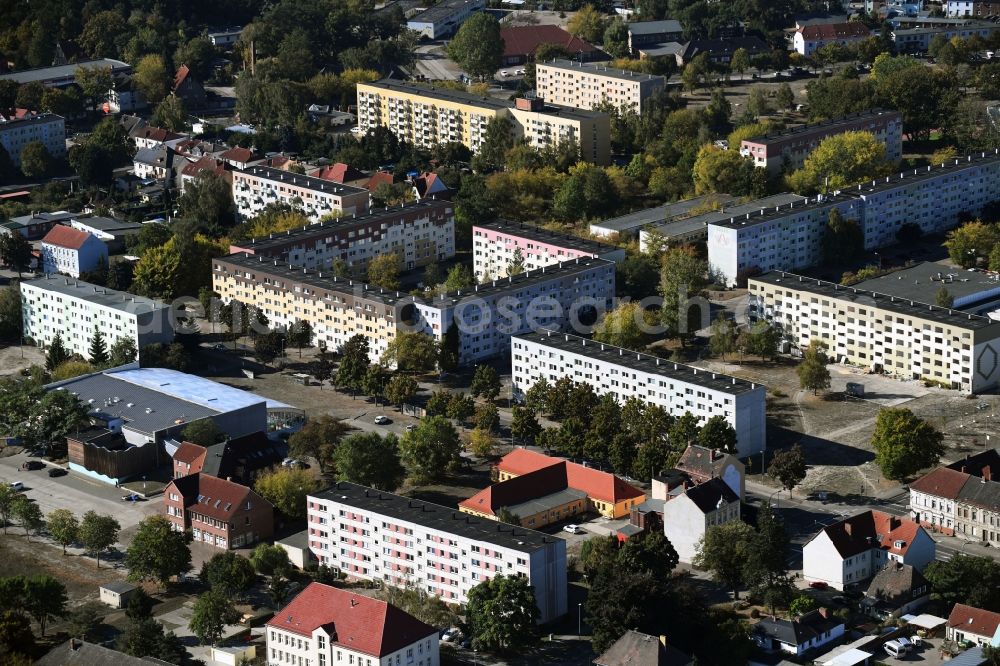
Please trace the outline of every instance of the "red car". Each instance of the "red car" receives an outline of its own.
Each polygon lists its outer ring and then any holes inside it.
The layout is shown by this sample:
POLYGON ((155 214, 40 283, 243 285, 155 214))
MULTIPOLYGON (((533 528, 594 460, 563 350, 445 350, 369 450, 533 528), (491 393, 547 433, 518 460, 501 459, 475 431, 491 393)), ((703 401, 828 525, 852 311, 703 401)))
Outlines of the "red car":
POLYGON ((821 590, 825 590, 829 587, 826 582, 818 581, 814 581, 809 584, 810 588, 821 590))

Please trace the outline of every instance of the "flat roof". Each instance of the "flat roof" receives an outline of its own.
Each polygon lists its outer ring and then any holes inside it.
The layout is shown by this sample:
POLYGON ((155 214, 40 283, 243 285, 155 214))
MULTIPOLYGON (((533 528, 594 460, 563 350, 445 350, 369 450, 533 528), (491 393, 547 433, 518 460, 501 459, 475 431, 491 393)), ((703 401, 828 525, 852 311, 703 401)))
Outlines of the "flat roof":
POLYGON ((607 243, 549 230, 535 225, 520 223, 499 219, 492 221, 474 224, 473 229, 479 228, 486 229, 566 248, 600 254, 620 250, 617 246, 607 243))
POLYGON ((716 202, 732 202, 737 200, 726 193, 702 196, 632 212, 615 218, 611 218, 591 225, 592 227, 614 231, 626 231, 647 225, 671 220, 681 216, 688 216, 691 211, 716 202))
POLYGON ((301 228, 272 234, 268 237, 253 238, 232 243, 237 247, 251 247, 255 249, 267 249, 286 245, 291 241, 301 242, 316 236, 322 236, 374 222, 396 218, 401 214, 406 214, 421 210, 445 209, 453 203, 443 200, 425 199, 419 201, 411 202, 399 207, 392 207, 378 210, 370 209, 366 214, 340 217, 305 225, 301 228))
POLYGON ((833 130, 856 123, 860 120, 895 115, 899 120, 901 117, 898 111, 873 108, 833 119, 802 125, 778 132, 746 138, 743 142, 759 144, 765 144, 775 143, 799 135, 833 130))
POLYGON ((679 21, 670 19, 665 20, 631 22, 627 24, 628 31, 633 34, 638 35, 658 34, 663 33, 682 32, 683 29, 679 21))
POLYGON ((554 348, 562 351, 592 358, 608 363, 619 365, 643 372, 659 375, 669 379, 735 395, 763 388, 763 384, 749 382, 732 376, 662 359, 658 357, 565 333, 542 330, 512 337, 554 348))
POLYGON ((851 286, 911 300, 925 300, 932 297, 941 287, 945 287, 958 305, 960 301, 973 302, 1000 292, 1000 281, 993 275, 980 271, 970 271, 930 262, 924 262, 857 283, 851 286))
POLYGON ((888 294, 860 289, 855 286, 845 286, 783 271, 771 271, 749 279, 753 282, 759 282, 827 297, 833 299, 857 303, 870 307, 874 307, 904 315, 972 330, 977 330, 995 326, 1000 327, 1000 323, 987 317, 967 313, 960 310, 945 308, 916 300, 905 299, 888 294))
POLYGON ((530 552, 558 542, 562 539, 533 530, 479 517, 437 504, 409 498, 347 482, 339 482, 325 490, 309 496, 315 498, 337 502, 445 532, 456 534, 463 537, 525 552, 530 552))
POLYGON ((114 72, 132 68, 127 63, 117 60, 104 58, 70 64, 22 70, 0 75, 0 80, 12 80, 20 84, 75 77, 75 72, 78 67, 84 67, 90 69, 109 67, 114 72))
POLYGON ((46 124, 56 122, 64 122, 64 117, 48 112, 33 114, 28 116, 7 118, 0 116, 0 132, 5 130, 21 128, 29 125, 42 124, 46 124))
POLYGON ((537 63, 537 66, 543 66, 566 70, 580 71, 622 80, 637 82, 651 80, 656 80, 666 84, 666 78, 659 75, 640 73, 618 68, 609 67, 605 64, 572 61, 563 59, 555 59, 537 63))
POLYGON ((44 277, 26 281, 22 284, 34 287, 92 303, 111 309, 132 314, 141 314, 166 309, 169 305, 161 301, 96 285, 76 279, 56 274, 52 274, 44 277))
MULTIPOLYGON (((601 111, 591 110, 553 104, 545 102, 540 109, 534 110, 517 109, 520 111, 525 111, 550 116, 559 116, 577 119, 591 119, 599 117, 607 116, 607 114, 601 111)), ((516 108, 513 102, 509 108, 516 108)))
POLYGON ((62 221, 68 221, 73 219, 74 215, 67 211, 56 211, 52 212, 39 212, 10 218, 10 222, 15 223, 18 227, 28 226, 41 223, 56 223, 62 221))
POLYGON ((509 108, 513 103, 500 101, 488 95, 479 95, 472 93, 444 88, 435 88, 425 85, 387 79, 360 84, 394 92, 423 96, 442 101, 488 108, 495 110, 509 108))
POLYGON ((356 187, 301 174, 285 171, 262 165, 254 165, 238 171, 239 172, 276 182, 280 182, 328 194, 345 195, 367 193, 366 189, 356 187))
POLYGON ((111 232, 120 230, 141 229, 142 224, 138 222, 130 222, 114 218, 99 216, 85 216, 81 217, 73 217, 71 222, 76 222, 84 226, 107 232, 111 232))
POLYGON ((485 4, 480 0, 443 0, 442 2, 426 9, 408 19, 408 23, 419 22, 427 22, 434 23, 452 18, 455 13, 467 5, 472 5, 476 8, 482 8, 485 4))
MULTIPOLYGON (((807 201, 806 197, 790 193, 781 193, 728 207, 724 206, 718 209, 686 218, 683 223, 690 229, 703 227, 725 221, 731 218, 756 213, 764 209, 768 209, 773 207, 790 206, 807 201)), ((653 227, 660 231, 660 224, 653 227)))
POLYGON ((738 213, 729 210, 724 218, 715 220, 708 224, 731 228, 738 228, 756 225, 787 216, 790 211, 808 210, 817 208, 824 209, 829 208, 837 204, 859 200, 855 193, 849 193, 836 192, 831 195, 822 195, 812 198, 801 197, 797 200, 770 206, 751 205, 764 200, 756 200, 748 203, 744 209, 738 213))

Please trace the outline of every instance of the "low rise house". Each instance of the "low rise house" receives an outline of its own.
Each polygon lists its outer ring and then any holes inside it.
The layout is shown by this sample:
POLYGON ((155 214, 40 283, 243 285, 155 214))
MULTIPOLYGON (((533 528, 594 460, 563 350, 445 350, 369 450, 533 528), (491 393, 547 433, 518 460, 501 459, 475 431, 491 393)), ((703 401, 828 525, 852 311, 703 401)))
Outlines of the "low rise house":
POLYGON ((536 50, 543 44, 551 44, 561 46, 576 59, 586 61, 600 58, 603 54, 600 49, 573 35, 556 25, 519 25, 501 27, 501 38, 504 44, 504 50, 502 62, 503 67, 525 64, 534 59, 536 50))
POLYGON ((681 562, 690 563, 695 559, 699 542, 710 528, 740 519, 740 498, 721 478, 715 478, 694 486, 685 481, 675 487, 664 485, 653 487, 653 500, 664 500, 662 518, 664 534, 674 547, 681 562))
POLYGON ((803 547, 803 578, 810 582, 821 582, 840 590, 863 583, 880 571, 885 565, 894 562, 910 565, 920 571, 935 558, 936 543, 917 522, 872 509, 825 527, 803 547))
POLYGON ((818 50, 828 45, 835 44, 846 47, 857 43, 871 36, 871 31, 862 21, 848 21, 840 23, 823 23, 806 25, 796 31, 793 38, 794 50, 803 56, 810 57, 818 50))
POLYGON ((749 37, 737 37, 726 39, 699 39, 688 41, 676 54, 675 59, 679 67, 683 66, 702 53, 706 54, 711 62, 725 65, 730 62, 734 53, 741 48, 747 52, 750 58, 770 53, 770 46, 759 37, 751 36, 749 37))
POLYGON ((524 449, 515 449, 498 463, 496 470, 500 481, 459 503, 459 511, 498 521, 502 509, 519 517, 521 525, 534 529, 590 511, 612 519, 628 516, 631 508, 645 501, 645 494, 612 474, 524 449))
POLYGON ((486 8, 486 0, 445 0, 438 4, 427 8, 408 19, 406 27, 418 33, 422 37, 432 40, 436 40, 448 37, 455 33, 461 25, 466 20, 474 13, 486 8))
POLYGON ((1000 466, 1000 451, 991 449, 972 456, 968 456, 945 467, 939 467, 910 484, 910 508, 912 517, 927 529, 994 546, 1000 545, 1000 466))
POLYGON ((131 599, 136 594, 137 586, 131 583, 124 581, 112 581, 100 586, 99 591, 100 601, 114 608, 118 609, 127 608, 131 599))
POLYGON ((756 644, 764 649, 801 657, 810 651, 839 639, 845 634, 845 626, 843 621, 834 617, 826 608, 820 608, 790 620, 782 618, 765 618, 752 627, 752 636, 756 644))
POLYGON ((0 223, 0 234, 19 233, 29 240, 36 240, 42 238, 54 227, 58 224, 71 221, 75 214, 65 211, 49 212, 33 212, 27 215, 14 217, 0 223))
POLYGON ((860 606, 865 613, 881 620, 913 613, 929 601, 931 589, 927 580, 915 567, 892 561, 877 573, 866 591, 860 606))
POLYGON ((189 442, 183 442, 173 455, 173 477, 178 478, 192 474, 199 473, 230 480, 250 486, 261 472, 281 463, 287 455, 288 448, 287 444, 269 438, 265 432, 256 432, 244 436, 231 439, 205 447, 189 442))
POLYGON ((313 581, 266 624, 267 664, 306 664, 317 666, 345 664, 389 666, 399 664, 410 666, 440 666, 438 631, 390 603, 313 581))
POLYGON ((34 662, 35 666, 148 666, 167 663, 151 657, 136 657, 92 643, 73 638, 55 647, 42 657, 34 662))
POLYGON ((204 474, 192 474, 169 482, 164 491, 164 508, 166 517, 174 531, 190 531, 194 541, 200 541, 224 550, 248 546, 271 538, 274 528, 273 506, 256 492, 243 485, 204 474))
POLYGON ((592 662, 596 666, 694 666, 695 662, 692 656, 685 654, 676 648, 668 644, 665 636, 656 637, 633 630, 629 630, 603 653, 592 662))
POLYGON ((699 445, 689 444, 676 464, 675 469, 688 475, 694 483, 699 484, 704 483, 714 478, 721 478, 731 490, 742 499, 745 494, 745 466, 736 455, 715 449, 710 449, 699 445))
POLYGON ((177 70, 173 81, 172 92, 174 95, 182 100, 186 109, 199 109, 204 106, 206 95, 205 90, 201 82, 196 79, 186 64, 182 64, 177 70))
POLYGON ((138 234, 142 228, 142 224, 138 222, 130 222, 109 217, 99 216, 82 216, 73 218, 70 222, 72 228, 91 234, 106 244, 109 252, 118 252, 124 249, 126 238, 138 234))
POLYGON ((963 604, 955 604, 949 616, 946 628, 946 639, 960 643, 966 642, 981 646, 990 645, 996 647, 1000 646, 1000 614, 963 604))
POLYGON ((49 275, 58 273, 77 278, 83 273, 94 270, 103 261, 107 266, 108 256, 108 248, 100 239, 89 233, 66 226, 55 226, 42 238, 40 263, 42 271, 49 275))
POLYGON ((630 51, 635 55, 641 49, 673 42, 682 42, 683 28, 678 20, 669 19, 667 20, 631 22, 627 24, 630 51))
POLYGON ((185 135, 176 133, 166 129, 147 125, 144 122, 135 126, 128 132, 138 150, 145 148, 152 149, 157 148, 162 145, 172 147, 183 140, 187 138, 185 135))

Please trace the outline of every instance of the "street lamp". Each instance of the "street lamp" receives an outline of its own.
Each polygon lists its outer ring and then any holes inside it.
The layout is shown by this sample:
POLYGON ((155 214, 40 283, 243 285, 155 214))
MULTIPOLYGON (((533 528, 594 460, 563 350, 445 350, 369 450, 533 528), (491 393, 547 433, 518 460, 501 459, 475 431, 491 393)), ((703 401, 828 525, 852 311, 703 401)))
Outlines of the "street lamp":
POLYGON ((578 637, 582 636, 582 603, 578 603, 578 637))

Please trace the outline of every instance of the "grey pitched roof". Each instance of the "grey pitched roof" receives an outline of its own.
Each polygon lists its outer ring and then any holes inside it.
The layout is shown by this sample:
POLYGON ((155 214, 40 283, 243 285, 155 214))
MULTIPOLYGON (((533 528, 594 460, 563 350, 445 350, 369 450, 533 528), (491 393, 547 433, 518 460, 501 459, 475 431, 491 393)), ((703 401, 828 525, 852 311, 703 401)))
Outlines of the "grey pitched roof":
POLYGON ((753 630, 766 635, 780 642, 797 646, 817 637, 839 625, 843 625, 843 621, 833 617, 823 617, 822 613, 826 609, 818 609, 792 620, 780 618, 765 618, 755 625, 753 630))
POLYGON ((635 35, 642 35, 668 33, 681 33, 683 29, 679 21, 670 19, 665 20, 632 22, 627 24, 628 31, 635 35))
POLYGON ((160 664, 171 663, 149 657, 135 657, 91 643, 73 639, 55 647, 40 659, 34 662, 38 666, 148 666, 152 664, 160 664))
POLYGON ((963 501, 993 512, 1000 511, 1000 482, 990 481, 980 478, 970 477, 963 486, 959 492, 959 501, 963 501))
POLYGON ((119 594, 127 593, 138 588, 133 584, 126 581, 112 581, 101 586, 102 589, 106 589, 119 594))
POLYGON ((716 510, 721 502, 725 504, 739 501, 739 498, 721 478, 713 478, 686 491, 686 496, 694 502, 704 514, 716 510))
POLYGON ((695 663, 693 658, 670 645, 666 645, 657 637, 642 633, 634 630, 629 630, 593 662, 596 666, 689 666, 695 663))
POLYGON ((889 604, 902 605, 912 600, 914 592, 921 589, 929 590, 929 584, 922 574, 912 566, 892 562, 876 574, 865 593, 867 597, 889 604))

